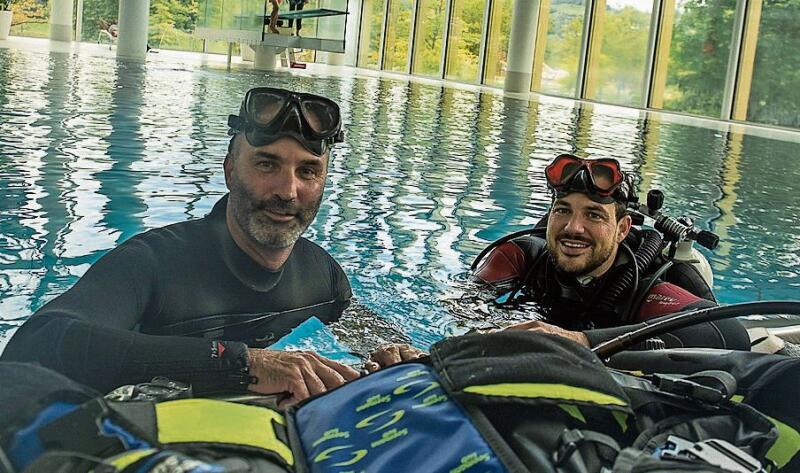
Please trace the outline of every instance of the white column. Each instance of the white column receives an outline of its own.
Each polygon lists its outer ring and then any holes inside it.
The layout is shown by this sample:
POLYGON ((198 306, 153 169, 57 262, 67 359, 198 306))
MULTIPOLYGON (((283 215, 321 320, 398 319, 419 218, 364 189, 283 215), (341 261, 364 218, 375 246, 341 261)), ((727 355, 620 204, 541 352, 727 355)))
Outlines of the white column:
POLYGON ((72 20, 73 6, 73 0, 53 0, 52 5, 50 19, 50 39, 58 41, 65 41, 69 42, 73 40, 72 20))
POLYGON ((279 48, 259 44, 253 46, 254 52, 254 69, 264 71, 272 71, 276 70, 276 66, 277 54, 282 50, 279 48))
POLYGON ((344 64, 351 66, 356 66, 357 62, 357 54, 359 38, 359 33, 361 20, 362 0, 349 0, 348 5, 348 13, 346 23, 345 52, 344 55, 344 64))
POLYGON ((119 33, 117 44, 117 57, 124 58, 141 59, 145 59, 147 50, 149 13, 150 0, 120 0, 119 7, 119 19, 118 23, 119 33))
POLYGON ((534 46, 538 24, 539 0, 515 0, 511 26, 509 43, 508 64, 504 86, 504 90, 511 92, 529 92, 531 86, 534 46))
POLYGON ((76 12, 75 41, 81 41, 82 39, 83 12, 83 0, 77 0, 76 12))

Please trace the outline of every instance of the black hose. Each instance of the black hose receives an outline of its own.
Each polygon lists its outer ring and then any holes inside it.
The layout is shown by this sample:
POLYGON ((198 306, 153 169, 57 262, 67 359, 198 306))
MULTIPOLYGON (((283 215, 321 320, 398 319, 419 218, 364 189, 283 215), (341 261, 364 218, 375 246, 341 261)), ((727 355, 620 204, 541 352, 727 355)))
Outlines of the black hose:
POLYGON ((498 246, 508 241, 516 238, 522 236, 539 233, 543 233, 544 229, 537 226, 535 227, 515 232, 504 236, 490 244, 479 253, 471 264, 471 270, 474 271, 482 259, 492 250, 498 246))
POLYGON ((591 349, 598 357, 605 359, 649 338, 656 337, 675 330, 702 323, 740 316, 749 315, 786 314, 800 315, 800 301, 759 301, 707 308, 676 314, 668 318, 661 319, 653 323, 605 342, 591 349))
POLYGON ((635 253, 634 265, 628 265, 616 279, 605 289, 597 305, 597 311, 609 313, 614 312, 617 303, 622 294, 631 287, 637 274, 644 274, 646 270, 652 262, 662 251, 666 244, 658 232, 654 230, 642 230, 642 237, 643 241, 635 253))

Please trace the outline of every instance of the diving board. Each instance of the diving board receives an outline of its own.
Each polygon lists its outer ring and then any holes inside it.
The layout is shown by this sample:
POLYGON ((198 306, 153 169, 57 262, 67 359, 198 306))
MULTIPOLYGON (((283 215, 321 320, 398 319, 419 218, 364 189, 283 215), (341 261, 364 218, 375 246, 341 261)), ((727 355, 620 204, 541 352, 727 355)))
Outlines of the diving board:
MULTIPOLYGON (((307 10, 297 10, 279 14, 277 19, 282 20, 316 18, 326 17, 330 16, 347 15, 347 11, 334 10, 330 9, 320 8, 321 9, 307 10)), ((270 21, 267 16, 264 21, 270 21)))

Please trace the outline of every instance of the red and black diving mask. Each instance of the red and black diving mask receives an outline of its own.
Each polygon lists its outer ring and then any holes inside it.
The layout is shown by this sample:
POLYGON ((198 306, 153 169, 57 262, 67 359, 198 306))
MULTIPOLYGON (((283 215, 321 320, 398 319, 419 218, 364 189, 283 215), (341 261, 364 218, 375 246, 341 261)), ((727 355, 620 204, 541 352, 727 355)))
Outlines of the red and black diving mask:
POLYGON ((616 202, 628 203, 631 186, 618 161, 610 158, 586 159, 569 154, 562 154, 557 157, 545 169, 548 186, 559 196, 574 192, 579 192, 585 194, 593 201, 604 204, 616 202))
POLYGON ((249 89, 244 98, 238 116, 232 115, 228 116, 229 135, 243 133, 251 146, 257 147, 266 145, 286 136, 294 138, 308 150, 318 156, 324 155, 334 144, 344 142, 344 133, 341 129, 342 124, 339 106, 332 100, 318 95, 294 92, 283 89, 264 87, 249 89))

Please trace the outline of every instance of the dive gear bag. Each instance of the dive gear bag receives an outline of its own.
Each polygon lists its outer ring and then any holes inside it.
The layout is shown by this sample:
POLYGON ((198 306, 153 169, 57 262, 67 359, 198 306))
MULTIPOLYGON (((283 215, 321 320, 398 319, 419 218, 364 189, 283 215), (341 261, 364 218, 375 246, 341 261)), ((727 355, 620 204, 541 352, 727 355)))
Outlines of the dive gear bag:
POLYGON ((643 362, 611 360, 622 368, 652 364, 645 374, 608 369, 591 351, 563 338, 520 331, 453 337, 435 344, 428 360, 401 363, 346 384, 281 413, 268 407, 202 399, 181 399, 166 401, 113 402, 41 367, 0 362, 0 471, 13 473, 45 471, 208 472, 486 472, 723 472, 800 471, 800 416, 791 402, 800 395, 800 358, 709 349, 708 359, 694 356, 692 351, 636 352, 643 362))

